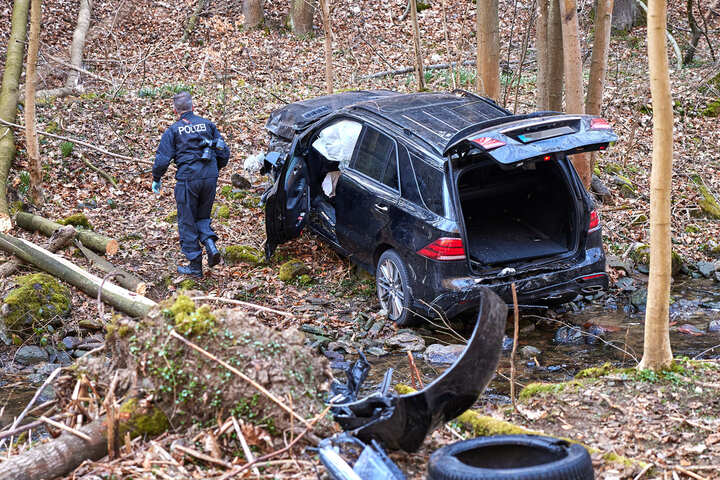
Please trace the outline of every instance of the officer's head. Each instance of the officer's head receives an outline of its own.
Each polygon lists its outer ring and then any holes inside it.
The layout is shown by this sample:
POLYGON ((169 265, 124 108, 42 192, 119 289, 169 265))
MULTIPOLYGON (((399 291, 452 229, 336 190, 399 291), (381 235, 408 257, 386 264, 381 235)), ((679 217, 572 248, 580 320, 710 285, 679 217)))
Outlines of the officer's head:
POLYGON ((190 93, 186 91, 183 91, 173 96, 173 100, 174 108, 175 113, 179 115, 192 110, 193 109, 192 100, 190 93))

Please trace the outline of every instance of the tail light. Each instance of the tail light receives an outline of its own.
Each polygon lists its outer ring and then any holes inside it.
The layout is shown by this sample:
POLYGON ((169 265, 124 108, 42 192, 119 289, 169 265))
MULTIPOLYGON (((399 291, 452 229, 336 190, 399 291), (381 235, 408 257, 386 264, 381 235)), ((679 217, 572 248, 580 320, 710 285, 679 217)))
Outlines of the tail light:
POLYGON ((481 137, 473 139, 472 138, 472 142, 476 143, 488 151, 502 146, 506 145, 506 143, 500 140, 488 137, 481 137))
POLYGON ((608 121, 602 118, 596 117, 598 118, 592 118, 590 121, 590 129, 602 129, 606 130, 608 129, 612 129, 612 128, 608 121))
POLYGON ((592 210, 590 214, 590 218, 588 230, 588 234, 598 229, 600 225, 599 217, 596 210, 592 210))
POLYGON ((462 239, 458 238, 443 237, 436 240, 417 252, 421 256, 434 260, 447 261, 466 259, 465 250, 463 244, 462 239))

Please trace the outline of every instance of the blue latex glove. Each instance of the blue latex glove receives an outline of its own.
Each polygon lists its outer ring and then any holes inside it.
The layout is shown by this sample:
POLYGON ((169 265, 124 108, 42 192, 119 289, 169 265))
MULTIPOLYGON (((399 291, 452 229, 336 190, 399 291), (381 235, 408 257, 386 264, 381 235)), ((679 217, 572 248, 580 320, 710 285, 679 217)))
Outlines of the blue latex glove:
POLYGON ((159 194, 162 186, 162 182, 160 181, 157 182, 153 181, 151 186, 152 190, 155 194, 159 194))

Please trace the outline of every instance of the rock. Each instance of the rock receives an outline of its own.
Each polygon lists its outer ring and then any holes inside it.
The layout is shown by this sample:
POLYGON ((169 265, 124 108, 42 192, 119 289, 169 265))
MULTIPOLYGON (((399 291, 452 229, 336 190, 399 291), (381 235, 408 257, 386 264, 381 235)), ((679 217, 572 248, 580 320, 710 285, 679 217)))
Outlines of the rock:
POLYGON ((631 180, 621 174, 617 173, 612 177, 613 183, 620 187, 620 194, 625 198, 635 198, 637 195, 636 189, 631 180))
POLYGON ((712 277, 716 269, 715 263, 711 262, 701 261, 696 264, 698 270, 703 277, 708 278, 712 277))
POLYGON ((711 320, 708 325, 707 330, 710 333, 720 333, 720 319, 714 319, 716 320, 711 320))
POLYGON ((66 349, 67 350, 71 350, 77 347, 82 341, 83 340, 78 337, 72 336, 67 336, 62 339, 63 346, 64 345, 66 349))
POLYGON ((76 358, 80 358, 90 352, 86 350, 74 350, 72 354, 73 357, 76 358))
POLYGON ((81 328, 94 331, 101 330, 104 328, 103 324, 98 320, 94 318, 84 318, 79 321, 78 324, 81 328))
POLYGON ((251 182, 239 174, 234 172, 231 176, 231 182, 234 187, 242 190, 246 190, 251 188, 252 186, 251 182))
POLYGON ((56 362, 61 364, 63 366, 67 366, 73 363, 72 359, 68 353, 63 351, 58 351, 56 359, 56 362))
MULTIPOLYGON (((632 265, 627 262, 623 260, 619 257, 614 255, 607 255, 606 260, 606 264, 610 267, 615 269, 619 269, 623 270, 628 273, 631 273, 632 269, 632 265)), ((627 277, 622 277, 625 278, 627 277)))
POLYGON ((36 367, 36 373, 44 377, 43 380, 48 377, 51 373, 62 366, 58 363, 45 363, 36 367))
POLYGON ((636 265, 642 265, 640 264, 648 265, 650 261, 650 250, 648 245, 640 243, 635 243, 631 248, 630 252, 628 256, 636 265))
POLYGON ((58 350, 55 347, 51 346, 46 346, 44 347, 48 355, 48 360, 51 364, 52 363, 56 362, 58 350))
POLYGON ((566 345, 579 345, 585 343, 582 330, 578 327, 562 326, 556 333, 554 339, 555 343, 566 345))
POLYGON ((513 344, 513 339, 506 336, 503 338, 502 349, 504 351, 508 351, 512 350, 513 344))
POLYGON ((383 349, 382 348, 373 346, 366 349, 364 353, 375 356, 380 357, 388 355, 388 352, 383 349))
POLYGON ((386 319, 378 319, 373 323, 371 327, 368 331, 367 333, 369 337, 376 337, 384 327, 386 323, 386 319))
POLYGON ((644 311, 646 305, 648 292, 647 293, 647 288, 642 288, 635 290, 630 296, 630 304, 637 308, 640 311, 644 311))
POLYGON ((421 351, 425 349, 425 342, 423 338, 415 334, 408 331, 402 331, 385 341, 385 346, 392 350, 395 350, 417 352, 421 351))
POLYGON ((600 178, 593 174, 591 182, 591 188, 597 198, 603 203, 607 203, 611 202, 612 198, 612 194, 608 187, 604 184, 600 178))
POLYGON ((533 346, 528 345, 521 347, 520 352, 521 356, 526 359, 532 359, 533 357, 537 357, 541 355, 541 350, 533 346))
POLYGON ((423 355, 426 362, 433 364, 444 364, 448 365, 454 363, 457 358, 462 354, 466 346, 461 344, 444 345, 440 344, 433 344, 428 346, 423 355))
POLYGON ((631 292, 636 290, 638 288, 634 285, 636 281, 631 277, 626 276, 619 279, 615 282, 615 286, 620 290, 626 292, 631 292))
POLYGON ((222 249, 222 253, 225 263, 232 265, 240 263, 255 264, 261 263, 263 261, 264 257, 263 253, 255 247, 243 245, 231 245, 222 249))
POLYGON ((289 282, 297 277, 301 275, 310 273, 309 268, 301 261, 297 259, 292 259, 280 266, 279 273, 279 279, 284 282, 289 282))
POLYGON ((322 336, 327 336, 327 332, 322 328, 311 324, 305 324, 300 327, 301 331, 312 334, 322 336))
POLYGON ((49 357, 46 351, 41 347, 33 345, 27 345, 19 348, 16 353, 15 360, 19 363, 25 365, 34 365, 41 362, 47 362, 49 357))
POLYGON ((604 338, 607 333, 607 329, 602 327, 598 325, 590 325, 587 329, 587 335, 585 336, 585 340, 587 344, 592 345, 596 344, 600 342, 602 338, 604 338))
POLYGON ((70 310, 71 297, 68 289, 52 276, 42 273, 21 276, 14 279, 18 287, 10 291, 2 303, 2 316, 9 333, 23 334, 32 330, 36 323, 45 324, 56 318, 64 317, 70 310))
POLYGON ((12 344, 12 338, 8 335, 4 321, 0 317, 0 342, 1 342, 7 346, 13 345, 12 344))

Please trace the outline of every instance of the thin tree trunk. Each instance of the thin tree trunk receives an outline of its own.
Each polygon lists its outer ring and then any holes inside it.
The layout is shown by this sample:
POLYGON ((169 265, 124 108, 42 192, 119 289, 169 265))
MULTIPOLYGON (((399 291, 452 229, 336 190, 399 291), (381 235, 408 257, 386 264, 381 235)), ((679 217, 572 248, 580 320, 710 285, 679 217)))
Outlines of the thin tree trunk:
MULTIPOLYGON (((9 37, 4 69, 0 91, 0 119, 14 124, 16 118, 18 98, 18 84, 22 70, 25 40, 29 6, 29 0, 15 0, 12 15, 11 31, 9 37)), ((0 128, 0 232, 6 232, 12 228, 7 201, 7 193, 6 188, 9 172, 15 153, 14 132, 9 128, 0 128)))
POLYGON ((536 21, 536 48, 537 64, 536 87, 536 106, 538 110, 549 110, 548 70, 549 57, 548 42, 548 32, 549 0, 539 0, 536 21))
MULTIPOLYGON (((584 114, 583 76, 578 31, 577 4, 575 0, 560 0, 560 10, 562 21, 563 48, 565 64, 566 98, 566 113, 584 114)), ((585 187, 589 188, 591 181, 590 161, 588 154, 577 154, 572 156, 572 162, 585 187)))
MULTIPOLYGON (((119 247, 118 242, 113 239, 92 231, 86 230, 78 230, 77 237, 80 242, 87 247, 99 253, 113 255, 118 251, 119 247)), ((49 237, 53 235, 62 225, 39 216, 24 212, 21 212, 16 215, 16 222, 19 227, 29 231, 38 231, 49 237)))
MULTIPOLYGON (((91 17, 92 5, 92 0, 80 0, 79 12, 76 27, 73 34, 73 38, 70 50, 70 64, 78 68, 82 68, 82 62, 84 47, 91 17)), ((68 74, 65 84, 65 88, 77 88, 79 76, 79 71, 73 69, 68 74)))
POLYGON ((261 25, 264 20, 263 4, 263 0, 244 0, 243 5, 244 27, 250 29, 261 25))
POLYGON ((500 78, 499 63, 500 59, 499 42, 498 0, 477 0, 477 64, 478 70, 476 82, 476 87, 479 93, 497 101, 500 97, 500 78))
POLYGON ((687 0, 687 11, 688 23, 691 33, 691 38, 689 46, 683 59, 683 65, 687 66, 693 61, 697 46, 701 37, 702 33, 693 14, 693 0, 687 0))
POLYGON ((424 76, 423 59, 420 43, 420 37, 417 16, 417 7, 416 0, 410 0, 410 12, 415 58, 415 70, 418 87, 418 91, 423 91, 425 88, 424 76))
POLYGON ((39 147, 36 129, 36 114, 35 101, 37 61, 39 46, 39 38, 42 18, 41 5, 41 0, 31 0, 30 21, 30 30, 26 66, 25 99, 25 135, 30 177, 30 196, 35 205, 43 204, 42 181, 42 169, 39 152, 39 147))
POLYGON ((563 111, 563 105, 564 62, 562 26, 559 3, 561 0, 550 0, 548 19, 548 43, 547 47, 548 63, 547 67, 548 71, 547 79, 548 101, 548 109, 555 111, 563 111))
POLYGON ((323 19, 324 33, 325 37, 324 41, 325 53, 325 70, 326 90, 328 94, 333 94, 333 69, 332 46, 332 34, 330 12, 330 0, 320 0, 323 19))
POLYGON ((648 14, 647 37, 651 95, 653 107, 653 137, 650 210, 650 272, 644 336, 644 353, 638 368, 657 370, 667 367, 673 361, 669 335, 669 304, 671 273, 671 197, 673 118, 670 84, 668 54, 665 41, 667 14, 665 0, 653 0, 649 5, 648 14))
POLYGON ((313 0, 291 0, 290 17, 292 31, 297 36, 305 36, 311 34, 313 31, 313 25, 314 5, 313 0))
POLYGON ((188 20, 186 28, 181 41, 184 42, 188 41, 197 23, 199 17, 205 9, 208 0, 198 0, 196 8, 188 20))

